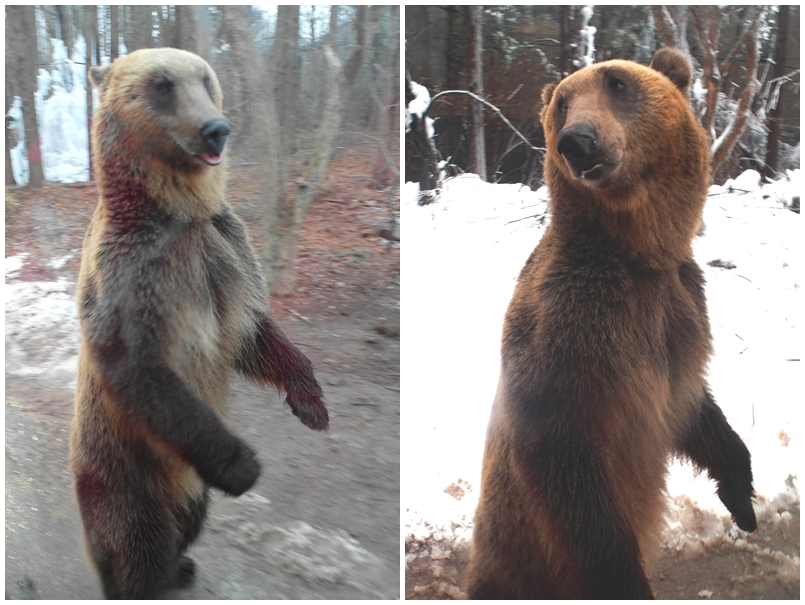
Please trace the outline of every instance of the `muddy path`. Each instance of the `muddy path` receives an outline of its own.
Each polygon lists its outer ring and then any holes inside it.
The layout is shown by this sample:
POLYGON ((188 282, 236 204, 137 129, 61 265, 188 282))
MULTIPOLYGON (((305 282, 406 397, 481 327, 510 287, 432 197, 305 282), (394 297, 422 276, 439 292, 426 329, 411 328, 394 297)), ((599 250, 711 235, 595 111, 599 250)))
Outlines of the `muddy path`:
MULTIPOLYGON (((385 194, 354 185, 349 170, 356 158, 348 153, 342 159, 341 181, 323 189, 325 199, 314 202, 300 238, 297 290, 292 296, 270 302, 284 332, 311 358, 330 410, 330 430, 324 433, 310 431, 293 416, 276 393, 236 378, 229 394, 231 428, 256 450, 263 472, 254 488, 238 499, 214 491, 204 531, 188 553, 197 562, 194 586, 165 596, 180 599, 288 598, 347 599, 398 599, 400 594, 399 305, 399 247, 378 236, 378 226, 388 218, 385 194), (336 188, 343 198, 333 204, 336 188)), ((101 599, 100 584, 85 554, 68 462, 69 425, 72 417, 77 336, 72 327, 31 323, 32 310, 15 309, 6 297, 6 599, 101 599)), ((65 283, 63 298, 72 298, 78 266, 80 241, 97 197, 93 188, 67 188, 49 184, 38 197, 27 197, 19 190, 6 192, 6 257, 26 254, 23 267, 6 282, 65 283)), ((257 179, 247 171, 231 179, 230 198, 254 235, 260 213, 248 184, 257 179)))

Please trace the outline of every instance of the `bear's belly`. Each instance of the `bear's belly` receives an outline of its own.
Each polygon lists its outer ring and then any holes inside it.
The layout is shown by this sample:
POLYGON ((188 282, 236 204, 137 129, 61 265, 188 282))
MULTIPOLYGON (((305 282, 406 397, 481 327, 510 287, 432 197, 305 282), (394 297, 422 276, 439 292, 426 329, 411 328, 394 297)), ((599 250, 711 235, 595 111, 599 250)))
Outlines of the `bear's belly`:
POLYGON ((184 383, 221 415, 224 413, 224 400, 229 380, 234 352, 231 345, 227 347, 222 336, 222 327, 212 307, 186 305, 176 309, 170 329, 173 334, 172 343, 168 355, 168 363, 184 383))

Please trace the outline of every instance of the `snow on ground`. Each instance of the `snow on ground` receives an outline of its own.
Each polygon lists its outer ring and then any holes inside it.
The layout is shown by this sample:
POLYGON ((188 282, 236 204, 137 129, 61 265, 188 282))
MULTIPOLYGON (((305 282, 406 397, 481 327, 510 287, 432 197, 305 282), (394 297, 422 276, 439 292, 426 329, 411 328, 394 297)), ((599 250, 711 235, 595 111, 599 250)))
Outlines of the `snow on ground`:
MULTIPOLYGON (((469 539, 478 495, 481 462, 487 421, 498 378, 500 336, 504 314, 519 272, 547 226, 547 189, 531 192, 526 186, 486 184, 472 174, 449 179, 436 204, 417 206, 418 185, 407 182, 403 191, 401 223, 411 244, 402 258, 403 357, 402 362, 402 501, 405 535, 436 542, 469 539)), ((706 230, 694 243, 695 256, 705 272, 715 351, 710 368, 710 382, 714 395, 734 429, 742 436, 752 454, 759 515, 779 520, 789 514, 777 512, 799 504, 797 470, 802 457, 798 408, 802 400, 799 377, 801 355, 799 324, 802 280, 800 216, 786 209, 781 202, 799 194, 800 174, 797 170, 786 179, 760 188, 758 174, 749 170, 736 180, 711 189, 704 215, 706 230), (707 265, 716 260, 733 269, 707 265)), ((722 539, 729 515, 714 493, 715 485, 705 476, 694 477, 690 464, 672 463, 667 487, 672 500, 666 544, 678 548, 699 548, 702 544, 722 539)))
MULTIPOLYGON (((78 344, 80 340, 80 331, 75 300, 71 292, 73 287, 65 278, 52 282, 32 282, 16 281, 16 277, 24 264, 27 254, 5 258, 5 298, 6 372, 21 376, 42 375, 48 373, 66 386, 73 388, 77 369, 78 344)), ((51 266, 59 266, 70 258, 52 260, 51 266)))

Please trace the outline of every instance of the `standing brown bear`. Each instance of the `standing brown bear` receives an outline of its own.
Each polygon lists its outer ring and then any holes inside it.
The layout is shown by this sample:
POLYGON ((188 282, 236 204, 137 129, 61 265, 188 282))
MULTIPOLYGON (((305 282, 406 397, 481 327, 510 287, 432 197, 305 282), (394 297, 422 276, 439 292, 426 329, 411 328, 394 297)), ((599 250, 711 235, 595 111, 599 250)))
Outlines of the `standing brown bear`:
POLYGON ((191 53, 172 49, 140 50, 90 73, 100 92, 100 105, 93 124, 92 139, 100 200, 86 235, 77 292, 82 335, 71 446, 71 464, 88 547, 108 598, 153 598, 168 588, 186 584, 193 578, 194 564, 183 554, 201 530, 210 486, 236 496, 251 488, 261 472, 253 450, 229 430, 224 422, 225 400, 231 370, 285 391, 290 409, 307 426, 320 431, 328 427, 328 414, 310 362, 279 330, 266 305, 267 292, 244 227, 225 200, 226 171, 223 150, 230 128, 221 113, 223 93, 208 63, 191 53))
POLYGON ((717 482, 718 494, 740 529, 756 530, 750 454, 713 399, 704 377, 712 346, 702 272, 693 258, 691 243, 700 221, 710 178, 708 138, 691 112, 686 94, 692 73, 686 58, 676 50, 661 49, 648 68, 629 61, 609 61, 582 70, 543 91, 541 118, 546 138, 545 180, 550 190, 552 222, 520 274, 503 328, 501 373, 488 430, 469 576, 469 598, 653 598, 642 562, 657 541, 665 505, 665 476, 670 455, 685 456, 717 482))

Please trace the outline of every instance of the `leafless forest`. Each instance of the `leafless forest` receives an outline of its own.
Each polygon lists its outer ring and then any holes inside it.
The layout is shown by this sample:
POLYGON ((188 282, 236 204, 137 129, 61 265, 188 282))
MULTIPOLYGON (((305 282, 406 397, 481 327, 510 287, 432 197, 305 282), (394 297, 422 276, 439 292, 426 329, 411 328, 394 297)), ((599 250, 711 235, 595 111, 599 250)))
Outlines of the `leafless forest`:
MULTIPOLYGON (((486 6, 478 13, 475 7, 429 5, 405 8, 406 71, 411 80, 428 88, 431 98, 443 91, 460 89, 475 92, 498 108, 537 149, 545 145, 538 119, 541 89, 548 83, 557 81, 587 64, 617 58, 648 64, 655 51, 662 46, 677 46, 690 57, 695 73, 690 97, 703 126, 712 135, 714 180, 718 184, 750 167, 771 178, 799 164, 799 6, 638 6, 486 6)), ((519 182, 537 186, 541 179, 541 152, 529 149, 490 109, 483 109, 467 97, 449 95, 436 100, 427 113, 434 121, 438 160, 447 160, 449 174, 464 171, 482 175, 490 182, 519 182)), ((416 165, 417 145, 409 134, 406 149, 406 180, 421 181, 421 169, 416 165)))
MULTIPOLYGON (((264 165, 262 188, 265 208, 264 236, 260 247, 267 278, 275 294, 291 293, 295 279, 296 242, 302 221, 320 187, 337 147, 347 144, 374 150, 372 165, 366 168, 366 177, 379 189, 398 186, 399 62, 399 6, 282 6, 273 12, 256 7, 206 6, 9 6, 6 10, 6 114, 17 96, 21 99, 31 189, 40 187, 44 180, 39 128, 33 107, 39 69, 52 69, 52 40, 62 40, 70 61, 85 64, 86 69, 115 59, 119 53, 154 47, 176 47, 196 53, 212 64, 224 91, 224 113, 231 125, 232 165, 264 165), (89 61, 75 51, 78 39, 90 41, 89 61)), ((12 129, 6 128, 6 184, 14 184, 9 150, 16 145, 12 129)), ((72 82, 67 71, 63 87, 84 86, 86 82, 72 82)), ((91 87, 87 87, 87 116, 92 114, 91 87)))

